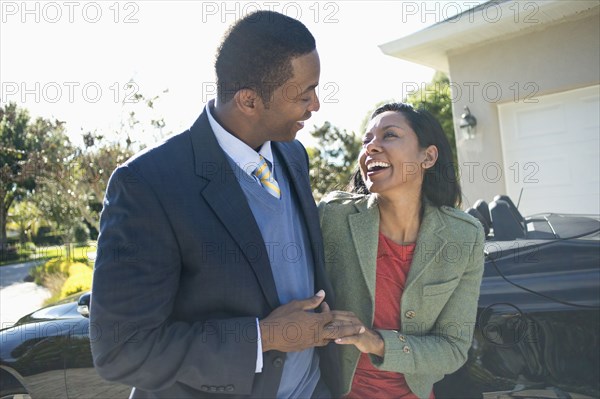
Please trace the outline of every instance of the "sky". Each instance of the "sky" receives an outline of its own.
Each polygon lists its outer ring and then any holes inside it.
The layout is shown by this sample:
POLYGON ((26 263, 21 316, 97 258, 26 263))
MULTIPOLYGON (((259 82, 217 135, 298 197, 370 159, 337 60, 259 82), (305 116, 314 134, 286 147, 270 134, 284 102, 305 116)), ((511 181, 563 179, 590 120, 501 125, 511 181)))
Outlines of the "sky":
POLYGON ((247 1, 241 2, 225 1, 10 1, 0 0, 0 106, 12 101, 29 110, 30 114, 65 121, 68 135, 75 144, 82 145, 81 133, 91 131, 104 135, 109 140, 123 139, 129 112, 134 111, 139 121, 133 137, 135 143, 149 145, 168 134, 181 132, 191 126, 215 91, 214 60, 216 50, 226 29, 238 19, 257 9, 278 11, 303 22, 315 36, 321 61, 321 76, 318 90, 321 106, 297 136, 306 145, 313 144, 308 132, 326 121, 343 130, 358 133, 363 119, 376 103, 386 100, 402 100, 407 94, 404 89, 430 81, 435 70, 383 54, 378 45, 401 38, 470 8, 481 1, 247 1), (136 93, 152 98, 159 95, 152 110, 133 98, 136 93), (162 131, 151 127, 149 120, 163 117, 166 124, 162 131))

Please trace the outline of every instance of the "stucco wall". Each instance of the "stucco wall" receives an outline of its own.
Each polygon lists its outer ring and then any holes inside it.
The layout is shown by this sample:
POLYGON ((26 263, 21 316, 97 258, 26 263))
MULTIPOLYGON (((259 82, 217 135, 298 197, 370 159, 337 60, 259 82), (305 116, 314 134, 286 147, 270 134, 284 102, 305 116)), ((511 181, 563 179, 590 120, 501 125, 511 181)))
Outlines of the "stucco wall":
POLYGON ((549 26, 533 26, 528 33, 449 54, 450 79, 452 83, 453 103, 458 153, 463 191, 463 208, 467 208, 478 199, 482 198, 489 202, 496 194, 505 193, 505 176, 502 157, 502 149, 497 108, 498 104, 513 101, 531 101, 532 96, 549 94, 600 83, 600 28, 598 8, 586 15, 549 26), (478 121, 476 139, 464 140, 459 133, 458 123, 464 107, 468 106, 478 121))

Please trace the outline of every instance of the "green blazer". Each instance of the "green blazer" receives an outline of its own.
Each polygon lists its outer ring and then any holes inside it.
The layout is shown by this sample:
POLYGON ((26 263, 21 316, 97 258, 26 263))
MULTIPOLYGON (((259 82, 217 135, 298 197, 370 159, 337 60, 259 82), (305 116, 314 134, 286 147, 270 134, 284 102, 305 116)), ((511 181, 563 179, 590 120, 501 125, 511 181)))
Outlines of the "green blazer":
MULTIPOLYGON (((403 373, 410 389, 420 398, 428 398, 434 383, 461 367, 467 358, 474 330, 479 292, 483 269, 483 228, 476 219, 461 211, 445 206, 440 208, 426 204, 413 259, 401 300, 400 330, 377 330, 385 341, 385 353, 383 358, 372 355, 371 360, 374 366, 381 370, 403 373)), ((375 196, 333 192, 323 199, 319 207, 325 250, 325 267, 332 283, 336 300, 336 309, 353 311, 365 325, 372 327, 374 313, 377 251, 379 227, 379 210, 375 196)), ((349 393, 360 353, 353 345, 341 345, 342 393, 349 393)))

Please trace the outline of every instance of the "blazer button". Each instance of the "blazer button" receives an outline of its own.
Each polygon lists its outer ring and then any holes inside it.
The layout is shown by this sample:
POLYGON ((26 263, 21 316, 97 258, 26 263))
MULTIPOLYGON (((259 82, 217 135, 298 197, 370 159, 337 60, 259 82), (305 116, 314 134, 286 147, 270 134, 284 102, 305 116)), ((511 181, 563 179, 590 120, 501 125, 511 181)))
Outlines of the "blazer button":
POLYGON ((405 345, 402 350, 403 350, 404 353, 410 353, 410 350, 409 346, 405 345))
POLYGON ((202 385, 201 388, 202 391, 209 391, 209 387, 205 385, 202 385))
POLYGON ((398 339, 402 342, 406 342, 406 338, 405 336, 400 334, 399 336, 398 334, 398 339))
POLYGON ((280 357, 276 357, 273 361, 272 363, 274 367, 278 368, 282 367, 283 363, 283 359, 280 357))
POLYGON ((416 312, 412 310, 410 310, 406 312, 405 315, 408 319, 411 319, 415 317, 416 316, 416 312))
POLYGON ((229 392, 233 392, 234 390, 234 385, 227 385, 225 388, 226 391, 229 392))
POLYGON ((218 392, 225 392, 225 387, 223 386, 218 386, 217 389, 218 392))
POLYGON ((215 386, 210 386, 209 389, 210 392, 217 392, 217 387, 215 386))

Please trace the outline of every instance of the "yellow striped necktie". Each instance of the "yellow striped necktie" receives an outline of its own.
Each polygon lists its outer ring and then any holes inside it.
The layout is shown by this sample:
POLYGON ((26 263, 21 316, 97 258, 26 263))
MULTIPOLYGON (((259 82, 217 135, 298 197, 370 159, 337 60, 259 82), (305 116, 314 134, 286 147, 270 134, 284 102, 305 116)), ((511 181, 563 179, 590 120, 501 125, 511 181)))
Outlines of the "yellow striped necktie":
POLYGON ((270 194, 279 199, 281 195, 280 189, 275 179, 273 178, 267 162, 261 154, 259 163, 257 167, 254 171, 254 175, 258 178, 261 184, 270 194))

